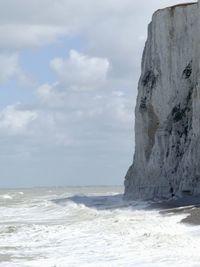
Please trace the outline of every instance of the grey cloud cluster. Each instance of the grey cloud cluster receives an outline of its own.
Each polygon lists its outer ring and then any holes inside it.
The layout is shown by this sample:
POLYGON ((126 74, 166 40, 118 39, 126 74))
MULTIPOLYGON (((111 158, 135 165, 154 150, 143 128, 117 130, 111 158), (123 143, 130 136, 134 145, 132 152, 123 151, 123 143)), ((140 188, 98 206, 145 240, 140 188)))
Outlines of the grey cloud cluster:
MULTIPOLYGON (((90 140, 100 139, 102 136, 103 131, 105 139, 105 132, 110 133, 114 128, 119 130, 131 126, 132 116, 130 109, 133 103, 126 97, 125 92, 121 91, 120 85, 112 84, 109 79, 109 74, 110 66, 108 59, 88 56, 73 50, 69 52, 69 57, 65 59, 57 58, 52 60, 50 64, 58 78, 57 82, 50 84, 47 83, 40 86, 37 90, 37 96, 43 110, 47 110, 49 114, 59 113, 63 115, 63 136, 67 133, 71 136, 72 143, 87 142, 87 138, 90 140)), ((59 131, 62 131, 59 126, 59 131)))

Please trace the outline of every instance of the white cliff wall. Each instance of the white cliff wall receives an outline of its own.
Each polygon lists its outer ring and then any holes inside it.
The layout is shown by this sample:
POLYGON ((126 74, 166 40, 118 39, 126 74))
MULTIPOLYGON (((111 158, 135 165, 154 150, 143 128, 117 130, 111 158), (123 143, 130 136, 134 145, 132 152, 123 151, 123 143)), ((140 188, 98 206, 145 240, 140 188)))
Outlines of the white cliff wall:
POLYGON ((137 103, 135 111, 135 140, 136 146, 133 164, 129 169, 125 179, 125 197, 135 199, 169 198, 174 195, 180 196, 185 195, 194 195, 200 193, 200 90, 199 86, 200 42, 200 13, 197 2, 192 4, 184 4, 160 10, 154 13, 153 17, 148 29, 148 37, 143 54, 142 65, 142 73, 139 81, 137 103))

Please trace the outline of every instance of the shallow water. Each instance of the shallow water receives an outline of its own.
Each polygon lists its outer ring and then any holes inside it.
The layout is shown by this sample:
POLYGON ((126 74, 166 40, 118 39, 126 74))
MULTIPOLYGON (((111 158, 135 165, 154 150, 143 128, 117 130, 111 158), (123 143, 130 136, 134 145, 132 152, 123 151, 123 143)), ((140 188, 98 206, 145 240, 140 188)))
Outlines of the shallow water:
POLYGON ((158 210, 145 209, 149 203, 139 202, 125 202, 122 198, 122 187, 78 187, 76 188, 42 188, 7 190, 0 190, 0 267, 80 267, 115 267, 122 266, 153 267, 176 266, 186 267, 191 266, 195 267, 200 266, 200 256, 199 252, 200 238, 200 227, 186 225, 179 222, 187 215, 162 216, 158 210))

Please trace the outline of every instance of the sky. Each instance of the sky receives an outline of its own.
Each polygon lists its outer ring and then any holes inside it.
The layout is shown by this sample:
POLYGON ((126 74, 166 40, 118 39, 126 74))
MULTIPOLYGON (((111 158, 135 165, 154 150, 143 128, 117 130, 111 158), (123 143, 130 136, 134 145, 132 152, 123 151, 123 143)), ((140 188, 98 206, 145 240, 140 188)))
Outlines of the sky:
POLYGON ((147 26, 154 10, 179 3, 177 0, 103 0, 99 1, 89 0, 0 0, 0 155, 0 187, 58 186, 111 185, 119 185, 123 184, 125 174, 133 159, 134 147, 134 110, 137 93, 137 84, 140 74, 141 58, 147 34, 147 26))

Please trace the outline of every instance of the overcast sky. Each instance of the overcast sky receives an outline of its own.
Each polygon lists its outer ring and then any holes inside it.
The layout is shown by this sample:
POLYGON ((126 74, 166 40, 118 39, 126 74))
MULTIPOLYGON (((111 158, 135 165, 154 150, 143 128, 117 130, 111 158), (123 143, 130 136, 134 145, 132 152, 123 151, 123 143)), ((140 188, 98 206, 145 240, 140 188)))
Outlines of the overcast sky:
POLYGON ((137 91, 137 82, 139 78, 141 56, 146 38, 147 26, 154 10, 178 3, 176 0, 55 0, 0 0, 0 158, 0 187, 59 185, 93 185, 122 184, 126 172, 132 161, 134 146, 134 108, 137 91))

